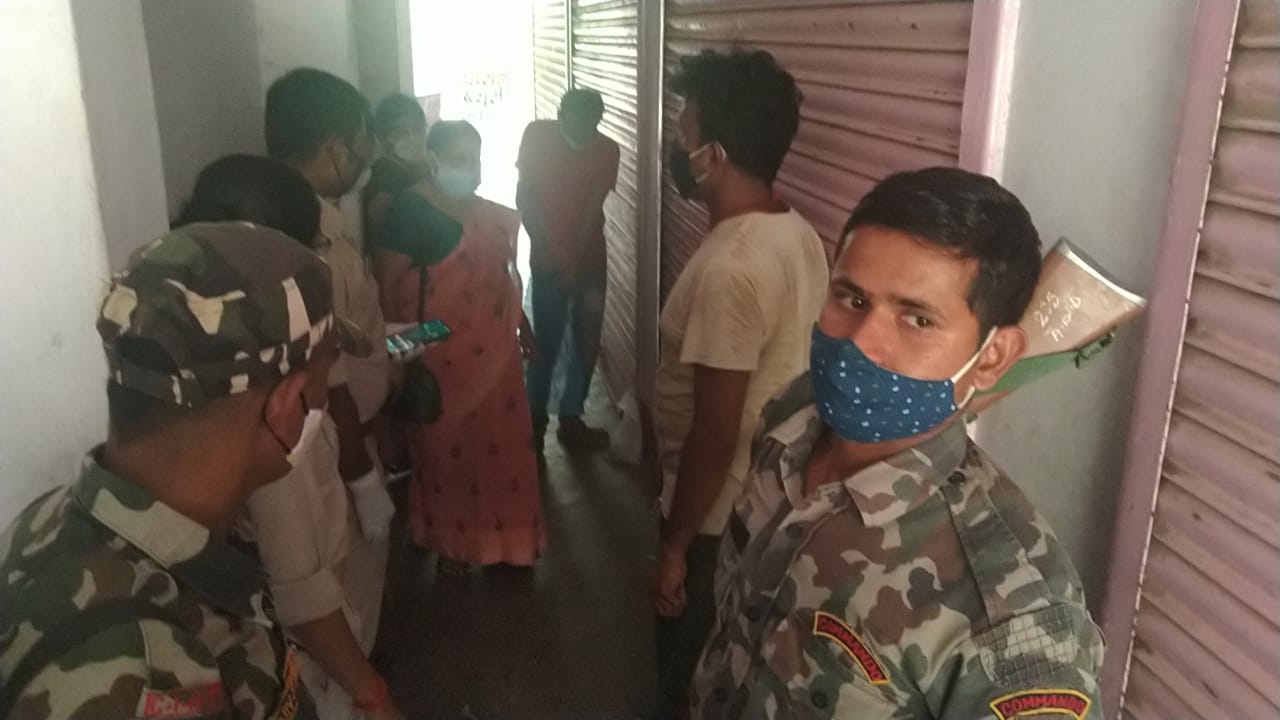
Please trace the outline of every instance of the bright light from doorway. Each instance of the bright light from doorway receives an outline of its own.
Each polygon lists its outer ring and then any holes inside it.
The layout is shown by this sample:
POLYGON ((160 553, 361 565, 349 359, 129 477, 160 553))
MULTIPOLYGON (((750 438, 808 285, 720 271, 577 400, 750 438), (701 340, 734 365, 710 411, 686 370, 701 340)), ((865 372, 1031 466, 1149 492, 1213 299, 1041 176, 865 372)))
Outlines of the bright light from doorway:
MULTIPOLYGON (((517 178, 515 165, 521 133, 534 114, 532 38, 532 6, 530 0, 410 0, 414 91, 428 109, 429 120, 470 120, 479 130, 483 139, 481 196, 514 208, 517 178)), ((520 270, 527 277, 527 242, 521 242, 520 270)))

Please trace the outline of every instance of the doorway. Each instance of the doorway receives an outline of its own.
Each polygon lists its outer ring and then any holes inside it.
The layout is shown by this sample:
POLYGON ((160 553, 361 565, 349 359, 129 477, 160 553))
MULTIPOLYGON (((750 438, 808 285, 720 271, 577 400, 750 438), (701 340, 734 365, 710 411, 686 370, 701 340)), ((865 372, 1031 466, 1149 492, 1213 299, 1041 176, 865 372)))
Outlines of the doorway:
MULTIPOLYGON (((438 120, 467 120, 477 127, 483 139, 481 197, 514 208, 518 176, 515 165, 523 129, 534 119, 532 27, 532 0, 410 0, 410 21, 414 92, 426 111, 429 123, 438 120)), ((517 264, 523 277, 528 278, 529 244, 522 231, 517 264)))

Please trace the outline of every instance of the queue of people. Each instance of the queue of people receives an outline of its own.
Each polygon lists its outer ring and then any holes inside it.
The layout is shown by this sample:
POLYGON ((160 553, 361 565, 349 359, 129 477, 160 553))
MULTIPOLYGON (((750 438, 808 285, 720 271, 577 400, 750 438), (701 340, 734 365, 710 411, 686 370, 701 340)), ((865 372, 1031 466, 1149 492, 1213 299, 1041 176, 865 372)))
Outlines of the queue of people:
MULTIPOLYGON (((414 99, 392 95, 374 110, 352 85, 321 70, 295 69, 272 84, 265 101, 266 157, 230 155, 205 168, 170 232, 139 251, 111 284, 96 320, 109 367, 107 441, 87 454, 79 479, 32 502, 0 539, 0 718, 405 718, 370 657, 378 629, 395 505, 386 485, 390 467, 408 468, 405 520, 414 543, 436 554, 444 577, 491 565, 532 566, 547 547, 538 483, 555 365, 566 364, 555 439, 574 452, 606 448, 609 436, 582 419, 598 353, 607 285, 604 205, 618 175, 619 146, 598 131, 605 110, 600 94, 576 88, 563 97, 558 120, 531 123, 520 146, 517 210, 480 198, 482 137, 465 121, 428 122, 414 99), (363 245, 349 236, 337 202, 370 170, 362 192, 363 245), (439 320, 451 334, 432 344, 390 348, 388 335, 439 320), (429 421, 386 413, 411 384, 432 397, 429 421), (531 241, 530 319, 515 258, 522 223, 531 241)), ((682 57, 670 86, 685 102, 667 164, 680 194, 707 207, 712 225, 665 301, 652 419, 664 514, 652 590, 659 678, 656 718, 1012 718, 1031 711, 1097 718, 1102 645, 1074 569, 1041 516, 964 431, 963 412, 975 393, 991 389, 1026 350, 1019 323, 1040 274, 1040 239, 1023 204, 991 178, 939 167, 889 176, 855 205, 830 270, 824 244, 808 221, 778 197, 773 185, 799 127, 802 97, 794 78, 767 53, 738 50, 682 57)))

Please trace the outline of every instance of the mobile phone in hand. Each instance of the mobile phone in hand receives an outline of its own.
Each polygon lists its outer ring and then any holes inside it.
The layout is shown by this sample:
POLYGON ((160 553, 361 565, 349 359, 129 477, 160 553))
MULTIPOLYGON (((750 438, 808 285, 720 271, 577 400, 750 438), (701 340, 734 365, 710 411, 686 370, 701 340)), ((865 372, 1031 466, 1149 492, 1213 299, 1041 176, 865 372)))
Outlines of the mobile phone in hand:
POLYGON ((445 323, 439 320, 432 320, 427 322, 413 325, 398 332, 388 335, 386 342, 388 353, 395 355, 403 355, 411 352, 418 347, 428 345, 443 340, 451 335, 451 331, 445 323))

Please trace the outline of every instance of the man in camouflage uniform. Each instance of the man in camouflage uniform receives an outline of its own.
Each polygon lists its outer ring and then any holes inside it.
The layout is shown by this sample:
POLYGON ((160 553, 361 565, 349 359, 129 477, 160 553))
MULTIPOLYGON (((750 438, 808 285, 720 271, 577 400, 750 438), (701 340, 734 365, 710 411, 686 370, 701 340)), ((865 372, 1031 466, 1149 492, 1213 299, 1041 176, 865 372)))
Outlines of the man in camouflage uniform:
POLYGON ((35 500, 0 538, 0 716, 25 720, 52 718, 315 718, 312 702, 299 682, 296 662, 275 615, 260 567, 225 541, 226 533, 249 493, 285 474, 319 426, 314 420, 324 403, 327 374, 340 349, 367 353, 351 324, 332 315, 330 271, 318 257, 284 234, 242 223, 187 225, 138 252, 109 288, 97 322, 109 365, 108 398, 110 425, 107 442, 86 456, 78 481, 35 500))
POLYGON ((1020 201, 988 178, 953 169, 932 169, 892 176, 867 194, 851 216, 815 336, 809 371, 766 408, 754 447, 753 466, 725 533, 716 580, 717 622, 697 670, 691 701, 693 718, 929 718, 963 720, 1041 716, 1100 719, 1097 679, 1103 651, 1100 633, 1090 618, 1077 574, 1055 536, 1017 488, 966 436, 962 408, 975 392, 991 388, 1025 350, 1026 336, 1016 325, 1028 305, 1039 273, 1039 238, 1020 201))

